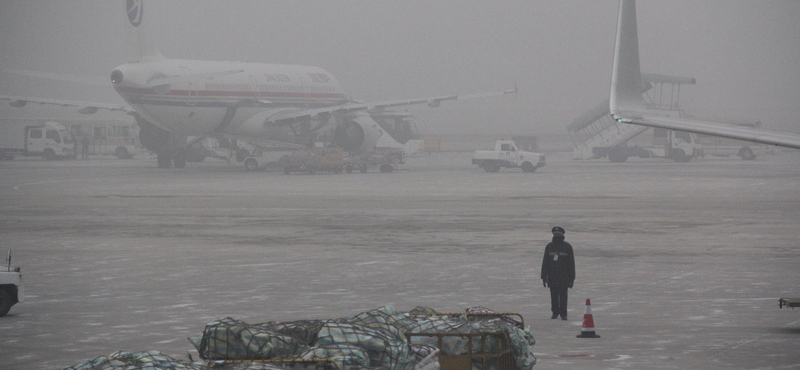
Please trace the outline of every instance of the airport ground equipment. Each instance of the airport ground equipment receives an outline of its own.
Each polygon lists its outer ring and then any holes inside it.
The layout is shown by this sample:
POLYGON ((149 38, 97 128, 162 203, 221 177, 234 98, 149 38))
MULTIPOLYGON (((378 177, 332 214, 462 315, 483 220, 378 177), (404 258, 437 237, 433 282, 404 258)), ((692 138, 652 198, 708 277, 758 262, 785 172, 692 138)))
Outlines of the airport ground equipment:
POLYGON ((525 172, 532 173, 538 168, 545 166, 545 155, 538 153, 519 150, 513 140, 499 140, 495 142, 495 150, 478 150, 473 153, 472 165, 477 165, 482 168, 487 172, 498 172, 500 168, 504 167, 509 168, 520 168, 525 172))
MULTIPOLYGON (((710 135, 702 135, 697 135, 697 145, 698 143, 697 157, 702 158, 707 156, 720 157, 738 157, 743 160, 754 160, 761 155, 775 154, 775 148, 772 146, 751 142, 710 135)), ((745 122, 737 121, 723 122, 735 126, 754 128, 758 128, 762 126, 761 122, 757 120, 755 121, 745 122)))
POLYGON ((19 267, 11 268, 11 252, 9 250, 6 256, 5 266, 0 271, 0 317, 5 316, 14 304, 24 301, 23 284, 21 270, 19 267))
POLYGON ((285 155, 295 151, 307 150, 303 145, 279 143, 262 140, 249 139, 245 140, 239 139, 233 147, 238 148, 233 152, 229 152, 229 160, 233 160, 233 154, 235 154, 235 161, 244 163, 243 164, 246 171, 264 170, 268 167, 275 166, 279 166, 280 159, 285 155))
POLYGON ((631 145, 627 142, 608 149, 605 154, 611 162, 625 162, 629 157, 648 158, 662 158, 671 159, 676 162, 683 163, 687 162, 699 155, 698 146, 697 135, 692 133, 682 131, 659 129, 652 129, 653 134, 651 142, 646 142, 641 145, 631 145))
MULTIPOLYGON (((567 125, 568 132, 573 145, 573 159, 580 160, 606 158, 613 162, 623 162, 630 157, 651 158, 670 158, 678 162, 686 162, 692 159, 695 153, 696 140, 691 140, 694 134, 676 131, 665 134, 654 132, 653 144, 630 146, 628 142, 646 131, 649 127, 618 122, 611 117, 609 107, 609 99, 605 99, 593 108, 587 111, 567 125)), ((696 84, 695 78, 652 74, 642 74, 643 86, 643 94, 648 112, 665 117, 683 117, 684 113, 679 104, 680 87, 685 84, 696 84)))
POLYGON ((130 159, 135 155, 144 153, 135 128, 134 123, 124 120, 90 120, 60 119, 58 122, 63 124, 67 128, 78 143, 78 152, 81 152, 81 142, 84 137, 88 137, 87 155, 112 155, 120 159, 130 159))
POLYGON ((366 173, 369 167, 376 167, 383 173, 390 173, 397 169, 399 165, 404 164, 405 153, 402 149, 396 148, 373 148, 373 149, 359 155, 345 157, 345 164, 344 168, 347 173, 352 173, 353 169, 357 169, 362 173, 366 173))
POLYGON ((62 124, 54 121, 18 119, 1 119, 0 124, 0 160, 10 160, 17 156, 39 156, 49 160, 53 160, 65 158, 73 158, 77 149, 74 138, 62 124))
POLYGON ((779 308, 787 307, 791 308, 800 307, 800 298, 780 298, 779 301, 779 308))
POLYGON ((306 172, 313 174, 319 171, 326 172, 341 173, 344 167, 344 156, 342 148, 310 148, 308 149, 298 150, 282 156, 277 163, 283 168, 285 174, 289 174, 292 172, 306 172))

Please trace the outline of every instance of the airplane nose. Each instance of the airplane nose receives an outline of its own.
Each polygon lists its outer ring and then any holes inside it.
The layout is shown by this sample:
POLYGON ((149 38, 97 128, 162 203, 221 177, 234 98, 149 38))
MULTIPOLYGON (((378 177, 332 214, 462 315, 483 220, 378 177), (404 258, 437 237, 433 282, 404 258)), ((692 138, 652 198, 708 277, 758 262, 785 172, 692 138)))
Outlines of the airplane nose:
POLYGON ((123 80, 123 73, 119 69, 115 69, 111 74, 111 80, 113 84, 120 84, 123 80))

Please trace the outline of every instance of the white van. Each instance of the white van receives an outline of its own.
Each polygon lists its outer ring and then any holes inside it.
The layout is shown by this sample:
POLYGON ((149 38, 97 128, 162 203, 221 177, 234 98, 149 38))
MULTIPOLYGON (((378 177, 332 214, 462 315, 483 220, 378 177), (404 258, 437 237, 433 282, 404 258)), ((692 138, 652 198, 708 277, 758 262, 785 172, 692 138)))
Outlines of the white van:
POLYGON ((78 142, 78 152, 81 153, 82 149, 82 142, 84 137, 89 137, 89 142, 87 155, 113 155, 120 159, 131 159, 134 155, 142 153, 141 146, 132 125, 123 123, 91 122, 93 123, 71 123, 70 130, 78 142))
POLYGON ((41 156, 48 160, 53 160, 63 158, 72 158, 75 154, 76 144, 73 137, 67 129, 59 123, 54 121, 15 119, 1 119, 0 124, 0 160, 12 160, 16 155, 29 156, 41 156))

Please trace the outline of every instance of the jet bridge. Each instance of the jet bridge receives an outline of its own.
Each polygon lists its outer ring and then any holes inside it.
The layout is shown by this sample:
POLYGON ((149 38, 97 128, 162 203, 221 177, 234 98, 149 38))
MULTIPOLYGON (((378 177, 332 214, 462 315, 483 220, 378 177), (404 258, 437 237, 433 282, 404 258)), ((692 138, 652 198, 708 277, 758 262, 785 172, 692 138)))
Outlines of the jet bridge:
MULTIPOLYGON (((621 145, 626 145, 627 141, 639 135, 650 128, 649 127, 618 122, 610 118, 609 99, 603 101, 577 118, 567 125, 568 133, 573 144, 573 160, 596 159, 606 157, 611 149, 621 145)), ((642 74, 643 88, 643 96, 648 109, 659 115, 675 117, 683 117, 683 112, 679 106, 679 99, 681 84, 697 84, 694 78, 653 74, 642 74)))

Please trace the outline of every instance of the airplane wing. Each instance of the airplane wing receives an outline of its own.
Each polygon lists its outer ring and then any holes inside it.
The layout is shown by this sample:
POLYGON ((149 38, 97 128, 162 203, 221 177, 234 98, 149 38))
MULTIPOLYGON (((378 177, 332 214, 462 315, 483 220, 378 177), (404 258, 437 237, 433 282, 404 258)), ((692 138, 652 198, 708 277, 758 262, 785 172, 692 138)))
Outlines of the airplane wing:
POLYGON ((46 79, 67 82, 79 83, 85 85, 100 86, 109 87, 109 82, 108 78, 95 76, 90 76, 66 74, 37 71, 13 69, 3 69, 3 73, 8 73, 20 76, 41 78, 46 79))
POLYGON ((800 134, 780 132, 752 128, 738 127, 717 123, 666 117, 648 114, 641 93, 642 80, 640 68, 635 0, 620 0, 620 7, 611 85, 609 106, 613 118, 619 122, 629 123, 653 127, 691 132, 742 140, 797 149, 800 149, 800 134))
MULTIPOLYGON (((77 107, 79 112, 83 114, 92 114, 100 110, 131 112, 134 111, 132 107, 122 104, 110 104, 94 102, 87 102, 57 99, 52 99, 33 97, 18 96, 0 95, 0 100, 10 101, 9 104, 14 107, 23 107, 30 103, 49 105, 55 105, 65 107, 77 107)), ((109 87, 109 79, 100 77, 53 73, 37 71, 12 69, 2 69, 3 72, 22 76, 39 78, 97 86, 109 87)))
POLYGON ((512 94, 516 94, 517 90, 516 85, 514 89, 497 92, 491 92, 471 94, 452 95, 424 98, 400 100, 367 103, 363 102, 352 102, 337 106, 313 109, 287 109, 270 116, 265 122, 266 124, 273 123, 281 123, 281 121, 289 121, 299 119, 316 117, 328 114, 344 114, 359 111, 365 111, 368 113, 380 113, 389 108, 422 104, 426 104, 431 107, 439 107, 442 101, 457 100, 465 100, 512 94))
POLYGON ((14 107, 23 107, 29 103, 56 105, 66 107, 79 107, 78 112, 85 114, 92 114, 101 109, 105 110, 114 111, 133 112, 134 110, 130 106, 119 104, 111 104, 87 102, 53 99, 46 99, 30 97, 14 96, 0 95, 0 100, 5 100, 10 101, 10 105, 14 107))
MULTIPOLYGON (((498 96, 517 93, 516 83, 514 89, 497 92, 439 96, 435 97, 377 102, 372 103, 360 102, 352 102, 341 105, 314 109, 283 109, 269 116, 264 124, 283 124, 289 121, 301 119, 318 117, 329 114, 344 114, 357 111, 366 111, 370 113, 379 113, 392 107, 426 104, 431 107, 439 107, 442 101, 455 100, 465 100, 498 96)), ((81 113, 90 114, 94 113, 99 109, 133 112, 131 107, 123 105, 116 105, 88 102, 82 102, 62 100, 0 95, 0 100, 10 100, 13 107, 21 107, 29 103, 46 104, 79 107, 81 113)), ((3 72, 24 76, 33 77, 92 85, 108 86, 108 80, 104 78, 13 69, 3 69, 3 72)), ((154 79, 148 82, 147 86, 151 87, 185 81, 241 73, 241 69, 208 73, 179 76, 170 76, 154 79)), ((252 103, 268 106, 271 102, 265 101, 257 101, 252 103)))
POLYGON ((670 129, 735 139, 765 144, 791 148, 800 149, 800 135, 791 133, 773 131, 728 125, 717 123, 650 115, 643 115, 639 117, 631 116, 615 116, 619 122, 623 122, 658 128, 670 129))

